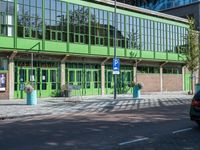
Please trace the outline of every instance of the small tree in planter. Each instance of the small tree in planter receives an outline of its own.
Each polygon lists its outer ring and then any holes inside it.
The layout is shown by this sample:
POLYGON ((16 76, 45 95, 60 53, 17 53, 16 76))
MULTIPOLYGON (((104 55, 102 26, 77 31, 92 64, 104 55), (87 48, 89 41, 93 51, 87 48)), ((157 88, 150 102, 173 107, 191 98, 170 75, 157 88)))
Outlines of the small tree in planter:
POLYGON ((24 90, 26 92, 27 96, 27 105, 36 105, 37 103, 37 91, 33 89, 35 88, 30 84, 26 84, 24 90))
POLYGON ((33 86, 29 84, 25 85, 24 91, 28 94, 32 93, 34 90, 33 86))
POLYGON ((140 98, 141 92, 140 92, 143 87, 144 87, 143 83, 132 82, 130 86, 133 87, 133 98, 140 98))

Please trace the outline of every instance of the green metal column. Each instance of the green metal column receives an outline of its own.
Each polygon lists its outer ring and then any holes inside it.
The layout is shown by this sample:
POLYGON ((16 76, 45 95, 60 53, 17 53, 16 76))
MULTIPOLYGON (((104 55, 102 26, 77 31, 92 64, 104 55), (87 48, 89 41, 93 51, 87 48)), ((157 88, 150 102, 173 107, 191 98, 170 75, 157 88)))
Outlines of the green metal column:
POLYGON ((17 6, 18 0, 15 0, 14 3, 14 48, 17 48, 17 6))
POLYGON ((110 55, 110 15, 108 14, 112 12, 108 12, 107 15, 108 15, 107 18, 108 18, 107 22, 108 26, 108 30, 107 35, 108 33, 108 40, 107 38, 108 42, 107 51, 107 55, 110 55))
POLYGON ((45 50, 45 34, 46 36, 45 32, 46 34, 45 23, 45 0, 42 0, 42 27, 43 31, 42 44, 42 50, 45 50))
MULTIPOLYGON (((140 41, 139 40, 140 45, 139 47, 140 49, 140 58, 142 58, 142 32, 141 23, 141 19, 139 19, 139 24, 140 30, 139 28, 140 32, 139 30, 140 35, 139 33, 140 39, 139 37, 140 41)), ((136 25, 137 27, 137 22, 136 25)))
POLYGON ((124 14, 124 36, 125 34, 124 39, 125 43, 124 54, 125 58, 127 55, 127 44, 126 40, 127 42, 126 34, 127 30, 126 32, 126 16, 124 14))
POLYGON ((69 3, 67 3, 66 7, 67 7, 66 11, 67 9, 66 13, 67 12, 66 16, 67 14, 67 52, 69 52, 69 3))
MULTIPOLYGON (((158 43, 156 42, 154 42, 152 43, 154 43, 153 45, 154 57, 155 60, 156 56, 156 51, 155 47, 157 47, 154 45, 158 43)), ((152 41, 152 38, 151 40, 151 44, 152 42, 154 39, 154 41, 155 41, 155 36, 155 32, 153 32, 153 36, 154 37, 153 40, 152 41)), ((153 22, 153 30, 155 31, 156 30, 155 27, 155 22, 153 22)))
MULTIPOLYGON (((166 43, 167 50, 166 48, 166 60, 168 60, 168 48, 169 50, 168 42, 168 30, 166 33, 167 40, 166 43)), ((168 28, 168 25, 167 26, 168 28)), ((169 29, 170 29, 170 28, 169 27, 169 29)))
POLYGON ((89 42, 88 47, 88 53, 91 54, 91 13, 90 8, 88 8, 89 10, 89 24, 88 22, 89 30, 89 41, 88 44, 89 42))

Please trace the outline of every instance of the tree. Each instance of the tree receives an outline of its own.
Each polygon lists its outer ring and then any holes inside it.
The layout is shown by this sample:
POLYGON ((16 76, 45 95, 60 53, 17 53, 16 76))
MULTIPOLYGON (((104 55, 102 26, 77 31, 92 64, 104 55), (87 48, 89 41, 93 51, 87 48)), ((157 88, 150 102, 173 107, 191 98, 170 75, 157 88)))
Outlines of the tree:
POLYGON ((185 62, 188 69, 191 73, 191 91, 192 89, 191 93, 193 94, 194 89, 193 88, 193 82, 194 72, 198 70, 199 60, 200 57, 199 52, 199 46, 198 33, 199 32, 195 31, 195 22, 194 18, 188 18, 189 25, 188 34, 186 37, 187 42, 187 46, 185 48, 185 54, 186 58, 185 62))

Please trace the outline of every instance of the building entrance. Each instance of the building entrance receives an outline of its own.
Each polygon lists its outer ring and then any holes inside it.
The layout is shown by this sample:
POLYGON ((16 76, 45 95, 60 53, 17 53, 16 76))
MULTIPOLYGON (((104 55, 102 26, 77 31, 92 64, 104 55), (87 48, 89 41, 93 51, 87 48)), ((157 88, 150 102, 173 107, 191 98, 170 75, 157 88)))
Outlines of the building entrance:
MULTIPOLYGON (((120 72, 119 76, 118 74, 117 77, 117 92, 118 94, 122 94, 131 93, 132 88, 130 88, 130 85, 133 80, 133 72, 131 68, 127 67, 121 67, 120 72)), ((107 67, 105 71, 105 86, 106 94, 113 94, 114 92, 114 79, 113 70, 107 67)))
POLYGON ((33 70, 31 67, 21 66, 16 66, 15 69, 15 98, 19 99, 23 99, 26 98, 26 94, 24 91, 24 89, 27 84, 31 84, 33 85, 35 90, 37 90, 37 96, 40 97, 45 97, 56 96, 56 94, 60 88, 59 83, 59 77, 58 79, 59 73, 59 69, 55 67, 48 68, 50 67, 33 67, 33 70))
POLYGON ((68 64, 67 75, 66 79, 67 79, 66 83, 70 84, 68 85, 73 85, 80 86, 80 91, 77 91, 75 90, 71 92, 72 96, 76 96, 81 94, 82 95, 97 95, 101 94, 101 74, 100 69, 96 69, 95 66, 96 65, 86 65, 72 64, 68 64))

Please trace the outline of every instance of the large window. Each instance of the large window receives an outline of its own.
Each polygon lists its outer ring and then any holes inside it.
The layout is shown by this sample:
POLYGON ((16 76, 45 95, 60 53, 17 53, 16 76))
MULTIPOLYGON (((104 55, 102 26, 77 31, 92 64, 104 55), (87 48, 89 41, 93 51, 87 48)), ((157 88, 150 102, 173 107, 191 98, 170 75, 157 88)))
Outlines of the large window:
POLYGON ((91 44, 103 46, 107 46, 108 44, 108 18, 107 20, 108 16, 108 12, 106 11, 101 10, 97 9, 91 9, 91 44))
POLYGON ((119 14, 118 13, 116 19, 114 13, 109 13, 109 17, 110 33, 110 46, 114 46, 114 39, 115 29, 116 27, 116 46, 121 48, 125 48, 125 38, 128 36, 127 40, 129 40, 129 36, 131 36, 127 33, 125 36, 125 15, 119 14), (115 27, 115 21, 117 24, 115 27), (116 20, 117 18, 117 22, 116 20))
POLYGON ((0 0, 0 35, 9 36, 13 36, 13 35, 14 29, 13 31, 14 25, 14 0, 0 0))
POLYGON ((140 47, 140 36, 141 38, 140 33, 140 19, 135 17, 130 16, 126 16, 126 47, 130 49, 138 49, 139 51, 140 47))
POLYGON ((67 11, 67 6, 66 2, 64 2, 53 0, 45 0, 45 20, 46 36, 45 34, 46 40, 61 41, 66 42, 67 40, 67 15, 66 17, 67 11))
POLYGON ((141 19, 141 29, 142 27, 141 32, 142 36, 141 40, 142 40, 141 42, 142 46, 142 50, 147 50, 152 51, 154 50, 153 43, 154 38, 153 34, 154 24, 153 24, 154 22, 150 20, 145 19, 141 19))
MULTIPOLYGON (((116 37, 116 45, 118 48, 126 48, 146 51, 167 52, 178 53, 180 47, 187 44, 186 36, 187 32, 186 28, 181 27, 175 24, 169 24, 162 22, 151 20, 146 17, 141 18, 133 16, 117 13, 116 20, 113 12, 109 12, 105 10, 84 6, 69 3, 58 0, 44 0, 44 8, 42 0, 17 0, 17 36, 21 38, 45 39, 53 41, 64 42, 87 44, 91 43, 92 45, 101 46, 107 46, 114 47, 114 32, 116 27, 117 32, 116 37), (43 30, 43 19, 45 25, 43 30), (43 37, 44 33, 45 31, 45 37, 43 37), (117 23, 115 27, 115 23, 117 23)), ((13 36, 14 28, 14 0, 0 0, 0 35, 13 36)))
POLYGON ((70 42, 75 43, 79 43, 88 44, 89 36, 89 8, 87 7, 81 6, 79 5, 69 4, 69 19, 70 17, 69 24, 69 28, 70 34, 69 32, 70 38, 70 42))
POLYGON ((166 74, 182 74, 182 70, 181 67, 164 67, 163 69, 163 73, 166 74))
POLYGON ((125 16, 121 14, 117 14, 117 45, 116 43, 117 47, 125 48, 125 28, 124 30, 125 26, 125 16))
POLYGON ((137 72, 140 73, 147 73, 152 74, 150 73, 155 74, 160 73, 160 71, 159 67, 151 66, 138 66, 137 68, 137 72))
POLYGON ((18 30, 17 36, 20 37, 33 38, 42 39, 42 2, 41 0, 18 0, 17 10, 18 12, 17 24, 18 30))

